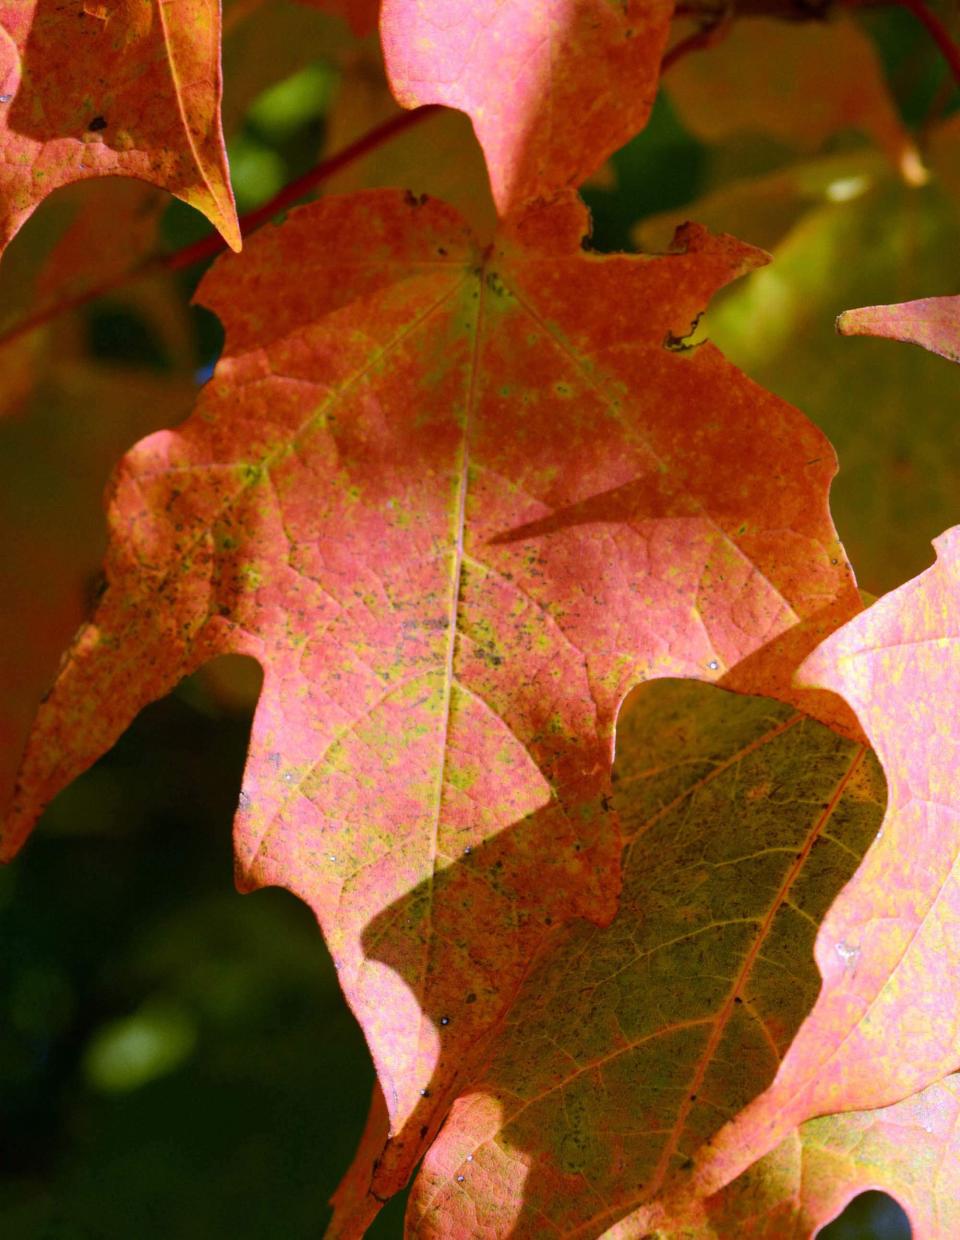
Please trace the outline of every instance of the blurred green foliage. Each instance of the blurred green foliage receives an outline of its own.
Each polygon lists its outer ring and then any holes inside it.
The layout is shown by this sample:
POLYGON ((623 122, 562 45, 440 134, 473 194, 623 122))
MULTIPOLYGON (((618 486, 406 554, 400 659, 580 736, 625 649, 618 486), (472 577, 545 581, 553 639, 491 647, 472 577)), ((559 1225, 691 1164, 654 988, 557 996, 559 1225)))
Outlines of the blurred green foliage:
MULTIPOLYGON (((90 1240, 308 1237, 317 1234, 328 1212, 327 1201, 360 1136, 373 1074, 360 1032, 340 997, 335 973, 310 912, 290 895, 273 889, 240 899, 231 885, 230 824, 239 786, 249 720, 218 708, 199 679, 147 710, 109 755, 56 801, 22 861, 0 873, 0 938, 9 946, 0 968, 5 1017, 0 1034, 0 1078, 4 1116, 0 1213, 3 1236, 90 1240)), ((396 1234, 396 1206, 381 1225, 381 1235, 396 1234)))

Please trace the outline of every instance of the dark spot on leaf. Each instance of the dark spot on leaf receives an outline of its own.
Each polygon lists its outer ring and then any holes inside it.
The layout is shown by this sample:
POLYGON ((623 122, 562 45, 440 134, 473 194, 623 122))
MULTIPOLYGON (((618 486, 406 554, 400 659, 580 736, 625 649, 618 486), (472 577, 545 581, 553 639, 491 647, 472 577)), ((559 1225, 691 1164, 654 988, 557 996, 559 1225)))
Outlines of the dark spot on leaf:
POLYGON ((703 312, 701 310, 692 321, 687 332, 677 335, 671 332, 666 333, 662 346, 669 351, 676 352, 688 352, 697 347, 689 338, 694 334, 699 324, 703 312))
POLYGON ((470 1004, 475 1002, 477 997, 474 992, 470 992, 466 997, 466 1003, 470 1004))
POLYGON ((94 132, 102 130, 106 128, 108 124, 107 120, 102 116, 97 116, 89 122, 88 130, 94 132))
POLYGON ((103 597, 107 588, 107 580, 105 574, 98 570, 89 576, 84 584, 84 603, 86 611, 92 611, 103 597))

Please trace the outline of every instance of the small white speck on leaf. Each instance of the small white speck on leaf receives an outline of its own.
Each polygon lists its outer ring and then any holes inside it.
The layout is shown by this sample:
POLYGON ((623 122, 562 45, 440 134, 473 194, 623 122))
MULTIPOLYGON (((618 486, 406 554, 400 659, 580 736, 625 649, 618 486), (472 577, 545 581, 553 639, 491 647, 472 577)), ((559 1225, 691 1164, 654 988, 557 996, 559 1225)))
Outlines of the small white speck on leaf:
POLYGON ((843 942, 836 944, 836 950, 847 966, 855 966, 861 952, 860 946, 850 946, 843 942))

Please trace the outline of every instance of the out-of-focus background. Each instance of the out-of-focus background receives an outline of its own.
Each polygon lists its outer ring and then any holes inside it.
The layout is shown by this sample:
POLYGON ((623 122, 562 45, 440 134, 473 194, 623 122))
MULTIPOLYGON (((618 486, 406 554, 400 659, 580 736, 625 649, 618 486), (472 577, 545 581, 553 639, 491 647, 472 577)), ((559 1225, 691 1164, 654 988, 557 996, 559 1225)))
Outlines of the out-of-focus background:
MULTIPOLYGON (((321 1234, 330 1196, 358 1141, 373 1079, 369 1058, 309 911, 275 889, 240 898, 233 889, 230 832, 259 672, 248 660, 221 660, 145 711, 112 752, 57 799, 21 857, 0 874, 0 1234, 7 1240, 301 1240, 321 1234)), ((960 291, 960 122, 957 92, 928 36, 908 13, 890 7, 822 23, 739 22, 717 47, 686 57, 666 79, 649 126, 587 186, 596 249, 663 248, 677 223, 691 217, 769 249, 775 262, 723 294, 697 327, 758 381, 798 404, 831 435, 842 464, 833 497, 837 522, 864 589, 881 594, 931 562, 930 538, 960 519, 960 437, 955 433, 956 373, 945 361, 902 345, 835 337, 832 319, 845 307, 960 291)), ((97 596, 104 526, 99 496, 113 463, 139 436, 184 418, 222 343, 217 320, 187 302, 203 266, 120 283, 111 293, 0 344, 0 780, 9 778, 31 711, 55 669, 58 652, 97 596)), ((316 11, 284 0, 226 5, 225 113, 233 181, 241 213, 267 202, 284 184, 393 113, 375 48, 316 11)), ((130 181, 72 186, 44 203, 0 265, 0 331, 154 252, 176 250, 206 233, 206 223, 187 208, 130 181)), ((491 221, 478 153, 465 119, 451 113, 428 122, 340 174, 327 191, 390 183, 451 197, 482 230, 491 221)), ((910 1235, 903 1213, 883 1194, 864 1194, 821 1236, 899 1240, 910 1235)), ((400 1237, 404 1201, 387 1206, 369 1235, 400 1237)))

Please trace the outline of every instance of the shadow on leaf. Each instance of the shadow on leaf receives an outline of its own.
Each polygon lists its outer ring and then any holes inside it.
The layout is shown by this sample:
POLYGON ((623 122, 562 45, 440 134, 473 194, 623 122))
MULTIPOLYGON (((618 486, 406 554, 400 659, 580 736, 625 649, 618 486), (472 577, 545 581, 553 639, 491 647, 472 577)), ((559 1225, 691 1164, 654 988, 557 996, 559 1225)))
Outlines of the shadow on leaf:
MULTIPOLYGON (((620 715, 614 798, 625 828, 624 887, 619 914, 606 929, 578 921, 556 931, 531 923, 517 956, 498 973, 495 943, 483 918, 474 922, 472 904, 480 884, 492 892, 532 876, 517 868, 516 856, 542 855, 544 867, 534 881, 547 893, 562 855, 550 844, 550 826, 534 815, 442 872, 443 933, 453 941, 444 1006, 427 1011, 440 1036, 442 1066, 449 1030, 463 1029, 482 994, 487 1022, 497 1002, 505 1014, 480 1045, 458 1040, 457 1100, 413 1190, 411 1220, 420 1236, 471 1226, 490 1236, 532 1237, 557 1228, 565 1234, 595 1235, 659 1192, 667 1177, 688 1167, 703 1142, 768 1086, 821 986, 812 951, 819 923, 873 839, 883 818, 886 785, 872 753, 780 704, 689 681, 660 681, 635 691, 620 715), (525 972, 516 1001, 508 993, 525 972)), ((405 952, 423 915, 426 890, 423 884, 372 921, 364 934, 364 950, 413 982, 405 952)))

